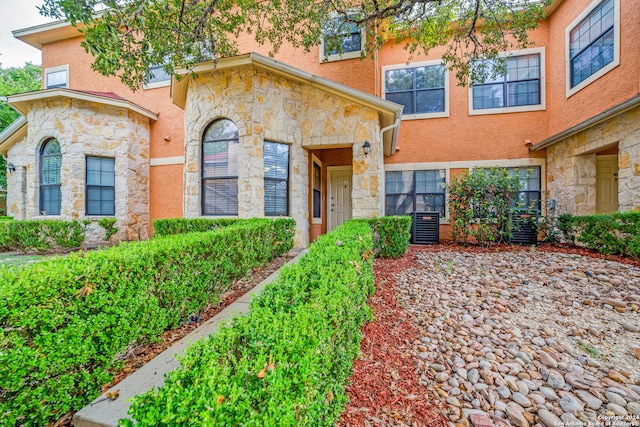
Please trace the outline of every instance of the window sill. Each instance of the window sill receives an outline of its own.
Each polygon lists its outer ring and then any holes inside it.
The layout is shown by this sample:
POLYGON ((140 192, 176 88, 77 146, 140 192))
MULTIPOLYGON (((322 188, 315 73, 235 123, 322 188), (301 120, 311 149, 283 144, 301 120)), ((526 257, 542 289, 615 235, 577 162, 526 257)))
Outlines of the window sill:
POLYGON ((320 58, 320 63, 326 63, 352 59, 360 59, 362 55, 362 50, 358 50, 360 51, 346 52, 342 54, 335 54, 324 57, 323 53, 321 53, 320 58))
POLYGON ((405 121, 416 120, 428 119, 443 118, 447 118, 450 116, 448 111, 443 111, 445 112, 430 113, 412 114, 408 114, 402 115, 401 120, 405 121))
POLYGON ((525 112, 542 111, 546 110, 546 106, 543 103, 538 105, 532 105, 511 107, 507 107, 486 109, 479 109, 477 110, 470 108, 469 113, 470 116, 479 115, 490 115, 499 114, 518 113, 525 112))
POLYGON ((148 90, 171 86, 171 80, 165 80, 167 81, 162 81, 150 83, 143 85, 142 89, 144 90, 148 90))

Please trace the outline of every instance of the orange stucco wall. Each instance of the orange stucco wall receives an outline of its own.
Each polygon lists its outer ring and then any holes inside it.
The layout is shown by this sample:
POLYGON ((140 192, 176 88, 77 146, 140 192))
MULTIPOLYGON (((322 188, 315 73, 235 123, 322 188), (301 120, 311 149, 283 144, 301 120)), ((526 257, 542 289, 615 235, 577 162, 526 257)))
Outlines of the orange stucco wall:
POLYGON ((580 14, 592 4, 593 0, 564 0, 548 19, 549 32, 554 42, 547 47, 547 54, 551 86, 549 91, 547 107, 549 115, 548 135, 554 135, 628 99, 640 92, 640 1, 620 0, 620 65, 568 98, 566 96, 566 61, 567 57, 565 37, 565 30, 580 14))
MULTIPOLYGON (((384 159, 387 164, 535 158, 544 158, 545 151, 529 152, 530 146, 589 118, 640 93, 640 1, 621 0, 621 61, 619 66, 570 97, 566 98, 566 59, 565 30, 575 18, 591 5, 592 0, 562 0, 537 30, 531 33, 532 47, 545 47, 545 74, 546 110, 500 114, 469 115, 469 89, 459 85, 454 74, 450 72, 447 93, 449 100, 449 117, 401 121, 396 155, 384 159)), ((115 77, 103 77, 90 70, 92 58, 80 45, 81 37, 46 44, 42 49, 43 69, 69 64, 70 89, 113 92, 160 115, 151 126, 150 155, 152 159, 184 156, 184 111, 172 103, 169 87, 132 92, 115 77)), ((427 55, 417 55, 411 59, 401 44, 389 43, 382 47, 375 58, 353 59, 324 63, 320 61, 318 47, 306 53, 284 43, 276 56, 277 60, 306 71, 382 97, 382 67, 441 58, 444 48, 435 48, 427 55)), ((183 165, 151 166, 150 187, 151 219, 182 216, 183 184, 183 165)), ((326 166, 351 164, 351 150, 314 150, 323 163, 323 190, 326 195, 326 166)), ((271 49, 245 37, 239 41, 239 53, 256 52, 267 55, 271 49)), ((311 239, 326 231, 322 226, 311 224, 311 239)), ((323 224, 326 214, 323 205, 323 224)))

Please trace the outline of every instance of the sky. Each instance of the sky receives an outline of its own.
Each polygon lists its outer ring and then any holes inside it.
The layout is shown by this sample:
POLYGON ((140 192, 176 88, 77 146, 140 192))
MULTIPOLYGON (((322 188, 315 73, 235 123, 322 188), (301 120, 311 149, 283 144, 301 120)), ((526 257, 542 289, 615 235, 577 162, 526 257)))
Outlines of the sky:
POLYGON ((24 66, 25 62, 30 62, 40 65, 41 61, 40 51, 13 37, 12 31, 42 24, 54 21, 50 18, 46 18, 40 15, 36 7, 42 5, 43 0, 0 0, 0 10, 2 10, 3 15, 0 21, 0 63, 3 68, 24 66))

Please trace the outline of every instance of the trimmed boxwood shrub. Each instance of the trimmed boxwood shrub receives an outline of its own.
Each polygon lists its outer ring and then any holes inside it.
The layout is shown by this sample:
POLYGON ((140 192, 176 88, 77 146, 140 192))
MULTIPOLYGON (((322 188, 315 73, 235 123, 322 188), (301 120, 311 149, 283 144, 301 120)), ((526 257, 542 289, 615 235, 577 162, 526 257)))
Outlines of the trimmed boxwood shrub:
POLYGON ((221 227, 225 227, 233 224, 240 220, 236 218, 173 218, 169 219, 164 219, 154 220, 153 224, 155 237, 194 232, 212 231, 221 227))
POLYGON ((621 254, 640 259, 640 211, 617 213, 609 215, 597 215, 575 216, 568 214, 560 215, 556 221, 554 230, 559 240, 579 245, 596 250, 604 254, 621 254))
POLYGON ((1 250, 11 250, 26 251, 35 250, 41 252, 64 249, 65 250, 79 248, 84 241, 85 235, 86 223, 75 220, 70 221, 58 220, 28 220, 20 221, 4 220, 0 222, 0 246, 1 250))
POLYGON ((209 232, 164 237, 141 242, 134 242, 103 250, 45 261, 22 268, 0 270, 0 397, 0 412, 3 426, 40 426, 58 418, 67 411, 79 409, 98 396, 102 385, 110 382, 121 365, 118 359, 132 345, 156 340, 163 331, 177 326, 209 303, 217 301, 233 279, 243 276, 247 271, 292 248, 293 221, 289 219, 257 219, 239 221, 232 226, 209 232))
MULTIPOLYGON (((213 426, 222 425, 255 426, 333 426, 347 402, 344 387, 358 353, 361 337, 360 326, 372 316, 366 300, 374 291, 372 265, 373 252, 372 231, 366 220, 349 222, 318 238, 298 263, 282 268, 279 278, 264 289, 259 297, 252 302, 250 312, 219 328, 215 334, 191 346, 181 358, 182 367, 168 375, 162 388, 153 390, 135 398, 130 411, 138 426, 213 426)), ((130 420, 121 420, 121 425, 133 425, 130 420)))
POLYGON ((396 258, 402 256, 408 248, 411 236, 411 232, 412 220, 410 216, 384 216, 386 217, 374 218, 368 220, 374 232, 373 239, 374 250, 378 256, 385 258, 396 258))

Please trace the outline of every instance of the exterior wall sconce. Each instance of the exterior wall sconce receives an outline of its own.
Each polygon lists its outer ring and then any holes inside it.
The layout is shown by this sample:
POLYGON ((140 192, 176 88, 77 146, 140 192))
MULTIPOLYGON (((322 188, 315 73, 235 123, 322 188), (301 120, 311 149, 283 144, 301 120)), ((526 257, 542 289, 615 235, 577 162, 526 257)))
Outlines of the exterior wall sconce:
POLYGON ((10 175, 16 171, 16 167, 13 163, 9 162, 8 162, 6 166, 6 168, 10 175))
POLYGON ((367 141, 366 140, 362 146, 365 156, 369 154, 371 145, 369 145, 371 144, 367 141))

